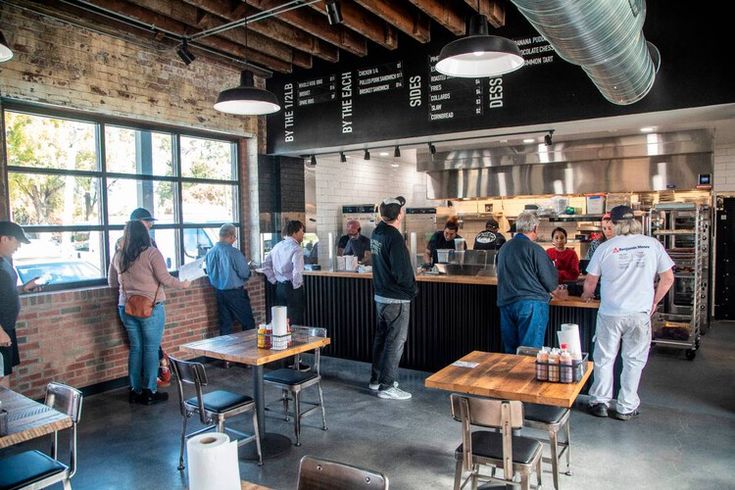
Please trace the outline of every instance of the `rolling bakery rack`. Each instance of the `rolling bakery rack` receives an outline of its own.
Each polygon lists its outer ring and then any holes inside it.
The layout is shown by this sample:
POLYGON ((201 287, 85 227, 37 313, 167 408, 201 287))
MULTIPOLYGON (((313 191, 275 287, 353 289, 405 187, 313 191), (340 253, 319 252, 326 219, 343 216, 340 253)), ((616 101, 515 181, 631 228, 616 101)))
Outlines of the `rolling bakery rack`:
POLYGON ((709 325, 708 306, 709 257, 711 222, 711 209, 709 205, 690 203, 668 202, 655 205, 650 212, 649 233, 663 243, 667 252, 674 262, 674 283, 664 300, 659 305, 653 317, 652 347, 656 345, 684 349, 687 360, 693 360, 700 345, 701 334, 706 331, 709 325))

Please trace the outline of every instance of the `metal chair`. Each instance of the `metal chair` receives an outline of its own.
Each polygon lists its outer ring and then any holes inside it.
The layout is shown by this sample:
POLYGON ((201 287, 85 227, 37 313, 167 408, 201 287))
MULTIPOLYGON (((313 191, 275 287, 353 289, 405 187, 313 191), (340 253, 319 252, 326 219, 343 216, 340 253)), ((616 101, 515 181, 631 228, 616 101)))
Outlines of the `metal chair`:
MULTIPOLYGON (((294 428, 296 440, 296 446, 300 446, 301 418, 317 408, 321 408, 322 420, 322 430, 327 430, 325 410, 321 385, 320 364, 320 348, 315 348, 314 353, 314 368, 308 372, 298 371, 298 357, 293 369, 287 368, 276 369, 264 375, 264 383, 274 386, 282 390, 281 402, 283 403, 285 420, 288 421, 288 415, 289 401, 292 399, 294 403, 294 428), (317 386, 319 399, 318 403, 302 401, 300 395, 303 390, 313 385, 317 386), (312 406, 308 409, 302 412, 301 403, 312 406), (288 398, 291 393, 292 398, 288 398)), ((292 331, 293 338, 324 337, 328 336, 325 328, 295 326, 292 331)))
POLYGON ((300 460, 297 490, 322 490, 326 489, 357 490, 368 488, 372 490, 389 490, 389 479, 381 473, 334 461, 319 459, 306 455, 300 460))
POLYGON ((52 382, 47 385, 45 404, 50 407, 68 415, 72 421, 72 430, 69 442, 69 465, 62 463, 58 460, 58 432, 54 432, 51 452, 51 456, 36 450, 27 451, 4 458, 0 462, 0 488, 18 490, 22 489, 27 490, 45 488, 56 483, 62 482, 64 490, 72 490, 70 481, 76 472, 77 466, 77 425, 81 416, 83 394, 79 390, 64 384, 52 382))
POLYGON ((516 473, 520 474, 521 480, 520 484, 522 489, 529 489, 529 480, 531 473, 535 470, 537 477, 537 484, 541 487, 541 472, 542 444, 533 438, 513 435, 513 430, 523 428, 523 404, 519 401, 496 400, 470 397, 453 393, 450 397, 453 417, 462 423, 462 443, 455 451, 456 466, 454 484, 454 489, 459 490, 471 481, 473 489, 477 488, 477 479, 482 478, 492 482, 515 483, 513 479, 516 473), (481 464, 493 466, 492 475, 482 475, 479 468, 481 464), (497 429, 500 431, 471 430, 472 425, 497 429), (495 468, 503 469, 503 479, 495 477, 495 468), (462 482, 463 470, 471 471, 470 475, 462 482))
POLYGON ((258 464, 262 465, 261 443, 259 434, 255 402, 252 397, 224 390, 218 390, 203 394, 202 387, 209 383, 203 363, 180 360, 169 355, 171 366, 177 381, 180 404, 180 409, 183 420, 180 449, 179 470, 184 470, 184 451, 186 439, 212 429, 222 433, 227 431, 239 436, 238 447, 251 442, 255 441, 258 455, 258 464), (249 435, 233 429, 225 427, 225 421, 231 417, 251 411, 254 434, 249 435), (206 427, 186 435, 188 419, 198 412, 201 423, 206 427), (184 392, 184 385, 193 385, 195 396, 186 400, 184 392))
MULTIPOLYGON (((550 406, 530 403, 525 403, 524 421, 527 427, 546 431, 549 439, 538 439, 549 444, 551 456, 550 458, 543 457, 544 462, 551 463, 554 487, 559 490, 559 461, 566 452, 566 469, 565 474, 571 476, 571 438, 570 419, 571 411, 567 408, 550 406), (566 441, 559 441, 558 434, 564 428, 566 436, 566 441)), ((526 346, 519 346, 516 353, 519 355, 536 356, 540 349, 526 346)))

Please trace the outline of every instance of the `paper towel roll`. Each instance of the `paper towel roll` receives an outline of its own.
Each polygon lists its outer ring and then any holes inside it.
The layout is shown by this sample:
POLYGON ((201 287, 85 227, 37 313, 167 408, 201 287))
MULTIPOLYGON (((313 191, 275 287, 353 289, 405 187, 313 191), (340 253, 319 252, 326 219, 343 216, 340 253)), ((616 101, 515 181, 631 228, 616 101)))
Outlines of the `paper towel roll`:
POLYGON ((240 477, 237 451, 238 451, 237 441, 230 442, 229 435, 215 432, 202 434, 192 437, 187 441, 189 490, 240 490, 240 477))
POLYGON ((561 330, 557 333, 559 344, 566 343, 568 352, 571 354, 572 358, 580 360, 582 359, 581 343, 578 324, 566 323, 561 325, 561 330))
POLYGON ((271 312, 272 324, 272 328, 273 334, 278 336, 282 335, 286 335, 287 331, 287 307, 283 306, 273 306, 271 312))

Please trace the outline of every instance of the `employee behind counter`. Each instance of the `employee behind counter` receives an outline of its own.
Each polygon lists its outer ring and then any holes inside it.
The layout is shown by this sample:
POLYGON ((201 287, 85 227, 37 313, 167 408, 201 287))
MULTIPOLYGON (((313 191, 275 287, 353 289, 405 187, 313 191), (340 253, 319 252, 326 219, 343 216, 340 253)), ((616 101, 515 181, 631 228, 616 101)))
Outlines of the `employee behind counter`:
MULTIPOLYGON (((458 233, 458 217, 453 217, 448 219, 442 231, 438 231, 433 234, 428 244, 424 254, 424 266, 432 267, 438 261, 438 257, 437 250, 446 249, 455 250, 455 239, 463 239, 458 233)), ((467 247, 465 242, 463 245, 465 250, 467 247)))
POLYGON ((361 226, 359 220, 349 219, 346 224, 346 234, 340 237, 337 246, 337 255, 341 257, 345 255, 353 255, 357 256, 359 263, 369 265, 371 256, 370 247, 370 239, 361 234, 361 226))

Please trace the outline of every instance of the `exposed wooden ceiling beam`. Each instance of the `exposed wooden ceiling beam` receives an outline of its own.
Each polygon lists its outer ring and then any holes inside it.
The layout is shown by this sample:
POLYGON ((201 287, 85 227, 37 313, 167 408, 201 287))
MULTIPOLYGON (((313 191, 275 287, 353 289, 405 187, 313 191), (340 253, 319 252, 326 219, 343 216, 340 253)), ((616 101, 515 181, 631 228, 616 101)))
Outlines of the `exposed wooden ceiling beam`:
MULTIPOLYGON (((393 27, 387 24, 381 19, 375 16, 365 9, 351 2, 341 2, 340 4, 343 21, 342 25, 351 29, 359 34, 389 50, 395 50, 398 46, 398 40, 393 27)), ((310 5, 314 11, 315 10, 326 16, 325 1, 321 0, 310 5)))
POLYGON ((420 12, 394 0, 355 0, 355 2, 401 31, 422 43, 426 43, 430 41, 430 18, 420 12))
POLYGON ((505 26, 505 9, 500 0, 464 0, 472 9, 485 16, 490 24, 495 28, 499 28, 505 26))
MULTIPOLYGON (((200 30, 167 16, 137 5, 132 4, 123 0, 90 0, 90 2, 98 6, 127 16, 169 32, 184 36, 191 35, 200 30)), ((239 44, 217 36, 210 36, 196 42, 200 44, 223 52, 233 57, 248 61, 282 73, 292 73, 292 67, 290 62, 279 60, 259 52, 247 49, 239 44)))
MULTIPOLYGON (((296 49, 334 63, 339 60, 339 49, 318 39, 277 19, 266 19, 248 24, 248 30, 278 41, 296 49)), ((209 13, 220 17, 228 21, 233 21, 242 19, 258 11, 242 3, 234 10, 229 3, 218 0, 183 0, 187 3, 209 13)))
MULTIPOLYGON (((277 17, 283 21, 295 27, 299 28, 316 37, 332 44, 357 56, 364 57, 367 53, 367 43, 366 39, 340 26, 330 26, 327 20, 318 14, 313 12, 309 9, 300 8, 279 14, 277 17)), ((246 0, 248 4, 260 10, 267 10, 282 4, 281 0, 246 0)))
POLYGON ((456 2, 449 2, 441 0, 408 0, 413 4, 441 25, 456 35, 461 36, 465 34, 466 28, 466 20, 460 10, 456 8, 456 2))

